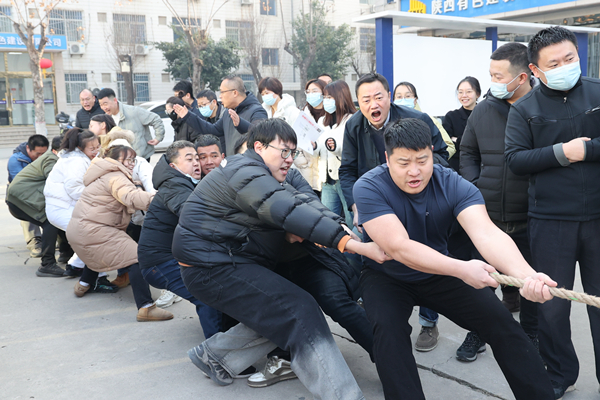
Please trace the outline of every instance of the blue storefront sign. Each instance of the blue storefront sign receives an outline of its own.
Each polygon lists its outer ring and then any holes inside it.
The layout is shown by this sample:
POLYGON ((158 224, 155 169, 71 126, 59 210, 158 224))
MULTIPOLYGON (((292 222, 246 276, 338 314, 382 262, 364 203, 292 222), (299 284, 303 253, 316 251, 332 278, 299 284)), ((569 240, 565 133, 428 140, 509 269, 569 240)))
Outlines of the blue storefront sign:
MULTIPOLYGON (((17 33, 0 33, 0 50, 22 50, 26 51, 26 46, 17 33)), ((58 52, 67 50, 67 39, 65 35, 47 35, 48 41, 45 48, 45 52, 58 52)), ((42 37, 39 35, 34 35, 34 42, 37 48, 42 37)))
MULTIPOLYGON (((465 17, 475 17, 539 7, 562 3, 566 2, 563 0, 420 0, 426 7, 425 13, 436 15, 443 15, 465 17)), ((402 0, 401 11, 409 11, 411 8, 411 2, 414 11, 416 2, 408 0, 402 0)))

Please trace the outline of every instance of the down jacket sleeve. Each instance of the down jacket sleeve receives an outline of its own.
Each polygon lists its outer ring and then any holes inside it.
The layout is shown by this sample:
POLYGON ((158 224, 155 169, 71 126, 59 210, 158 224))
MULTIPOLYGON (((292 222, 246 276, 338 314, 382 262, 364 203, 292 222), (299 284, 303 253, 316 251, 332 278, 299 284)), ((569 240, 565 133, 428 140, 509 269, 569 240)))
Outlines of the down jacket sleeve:
POLYGON ((236 192, 236 203, 244 212, 257 218, 262 222, 271 226, 299 236, 309 241, 329 247, 336 247, 341 238, 346 235, 341 225, 310 204, 309 196, 296 195, 287 190, 278 182, 263 168, 256 166, 248 166, 243 173, 237 172, 229 181, 230 189, 236 192))
POLYGON ((80 157, 76 157, 78 158, 73 158, 73 162, 68 164, 68 170, 64 172, 65 176, 64 183, 64 188, 67 194, 75 201, 79 200, 83 191, 85 187, 83 180, 85 174, 89 166, 89 162, 86 163, 84 159, 80 157))
POLYGON ((128 208, 128 212, 132 214, 136 210, 142 210, 146 211, 155 195, 148 193, 141 189, 136 188, 134 184, 124 175, 118 175, 111 178, 109 183, 112 196, 122 204, 128 208))
POLYGON ((181 210, 184 204, 187 200, 193 190, 187 190, 179 184, 175 183, 171 181, 166 181, 161 187, 161 192, 164 193, 163 198, 164 205, 175 215, 180 216, 181 210))
POLYGON ((481 167, 481 157, 477 137, 475 131, 477 127, 479 119, 474 118, 478 116, 473 114, 468 120, 462 139, 460 149, 460 173, 463 178, 476 185, 480 175, 481 167))
POLYGON ((344 134, 341 165, 339 169, 339 181, 349 210, 351 210, 354 204, 353 191, 354 185, 358 179, 358 144, 356 135, 348 129, 348 124, 346 124, 344 134))
POLYGON ((136 157, 137 162, 133 172, 133 180, 141 182, 143 187, 145 191, 152 194, 156 193, 156 190, 153 185, 152 180, 153 168, 151 164, 147 162, 143 157, 136 157))
POLYGON ((307 197, 307 202, 314 207, 324 213, 327 217, 331 218, 339 223, 345 223, 345 220, 331 211, 324 205, 322 203, 319 198, 313 190, 306 180, 298 170, 289 168, 286 182, 294 189, 307 197))

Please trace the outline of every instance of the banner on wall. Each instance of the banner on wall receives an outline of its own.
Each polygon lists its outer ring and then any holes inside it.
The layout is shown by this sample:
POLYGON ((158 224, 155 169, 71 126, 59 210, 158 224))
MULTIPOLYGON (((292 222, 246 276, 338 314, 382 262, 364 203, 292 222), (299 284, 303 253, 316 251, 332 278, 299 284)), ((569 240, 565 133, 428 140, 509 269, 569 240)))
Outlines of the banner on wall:
MULTIPOLYGON (((14 33, 0 33, 0 50, 18 50, 27 51, 26 46, 18 34, 14 33)), ((44 51, 47 52, 58 52, 67 50, 67 39, 65 35, 47 35, 48 41, 46 44, 44 51)), ((34 42, 37 48, 42 37, 39 35, 34 35, 34 42)))

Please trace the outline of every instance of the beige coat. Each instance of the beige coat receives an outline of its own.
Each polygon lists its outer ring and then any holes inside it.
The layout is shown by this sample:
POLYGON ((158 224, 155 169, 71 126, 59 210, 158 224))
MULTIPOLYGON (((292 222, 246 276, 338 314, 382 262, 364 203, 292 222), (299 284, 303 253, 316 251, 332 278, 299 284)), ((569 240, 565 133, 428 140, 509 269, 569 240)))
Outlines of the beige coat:
POLYGON ((104 272, 119 269, 137 263, 137 243, 127 235, 125 231, 135 210, 147 210, 154 196, 135 186, 128 170, 120 162, 110 159, 95 158, 92 162, 84 177, 84 183, 85 187, 76 205, 66 233, 69 241, 73 249, 89 268, 95 271, 104 272))

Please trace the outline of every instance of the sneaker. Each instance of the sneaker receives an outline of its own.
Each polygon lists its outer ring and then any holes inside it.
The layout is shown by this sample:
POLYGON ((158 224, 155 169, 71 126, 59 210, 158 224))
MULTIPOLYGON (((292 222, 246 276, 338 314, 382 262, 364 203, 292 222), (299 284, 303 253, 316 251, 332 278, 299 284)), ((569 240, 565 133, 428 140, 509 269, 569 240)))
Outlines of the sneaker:
POLYGON ((167 290, 162 290, 161 296, 159 297, 155 303, 157 307, 164 308, 166 308, 177 302, 181 301, 182 299, 181 297, 167 290))
POLYGON ((83 269, 81 268, 76 268, 69 264, 67 264, 63 276, 70 278, 80 277, 82 274, 83 269))
POLYGON ((434 327, 428 327, 422 326, 419 334, 414 346, 417 351, 423 352, 427 352, 432 350, 436 348, 438 343, 439 332, 436 324, 434 327))
POLYGON ((37 277, 62 277, 64 274, 65 270, 64 270, 59 266, 57 264, 53 263, 53 264, 44 265, 40 266, 36 272, 37 277))
POLYGON ((573 385, 565 386, 551 379, 551 383, 553 387, 554 391, 555 400, 558 400, 562 399, 565 393, 573 391, 576 389, 574 383, 573 385))
POLYGON ((82 297, 86 294, 85 293, 89 291, 90 287, 91 286, 85 286, 81 285, 79 281, 77 281, 75 286, 74 288, 74 292, 77 297, 82 297))
POLYGON ((118 292, 119 288, 116 286, 111 284, 105 276, 98 278, 94 285, 90 285, 89 293, 104 293, 109 294, 118 292))
POLYGON ((284 359, 275 356, 268 359, 267 364, 262 372, 258 372, 249 377, 247 383, 249 387, 257 388, 266 387, 282 381, 298 378, 291 368, 291 363, 284 359))
POLYGON ((113 286, 116 286, 121 289, 126 287, 131 284, 130 283, 128 272, 124 274, 119 276, 117 276, 117 278, 110 282, 113 286))
POLYGON ((193 348, 188 351, 188 355, 191 360, 202 372, 210 377, 216 384, 223 386, 229 385, 233 383, 233 379, 227 371, 215 360, 211 358, 205 350, 203 344, 201 344, 193 348))
POLYGON ((30 251, 30 258, 40 258, 42 255, 41 237, 34 237, 27 243, 27 247, 30 251))
POLYGON ((157 308, 155 304, 151 305, 153 306, 147 307, 143 307, 138 310, 137 319, 138 322, 161 321, 173 319, 174 315, 167 311, 157 308))
POLYGON ((486 343, 480 339, 480 337, 474 332, 468 332, 468 333, 464 341, 461 345, 456 352, 456 356, 457 360, 465 362, 471 362, 477 360, 477 354, 486 351, 486 343))
POLYGON ((518 291, 514 292, 503 293, 503 295, 502 304, 507 308, 509 312, 514 313, 519 312, 520 310, 520 295, 518 291))

